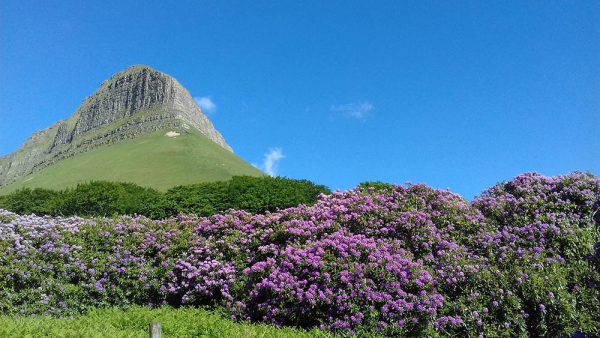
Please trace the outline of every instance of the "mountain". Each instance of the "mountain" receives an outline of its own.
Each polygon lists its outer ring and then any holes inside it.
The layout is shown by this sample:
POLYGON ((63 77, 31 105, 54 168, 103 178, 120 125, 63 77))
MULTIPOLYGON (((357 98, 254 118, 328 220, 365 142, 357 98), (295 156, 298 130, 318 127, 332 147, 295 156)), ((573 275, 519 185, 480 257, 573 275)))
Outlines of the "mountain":
POLYGON ((164 190, 175 185, 227 179, 235 175, 246 175, 259 176, 264 174, 234 154, 230 146, 203 113, 187 90, 173 77, 146 66, 131 66, 104 81, 98 90, 85 99, 72 116, 40 131, 34 132, 15 152, 0 158, 0 193, 23 187, 39 187, 62 188, 86 181, 100 179, 131 182, 164 190))

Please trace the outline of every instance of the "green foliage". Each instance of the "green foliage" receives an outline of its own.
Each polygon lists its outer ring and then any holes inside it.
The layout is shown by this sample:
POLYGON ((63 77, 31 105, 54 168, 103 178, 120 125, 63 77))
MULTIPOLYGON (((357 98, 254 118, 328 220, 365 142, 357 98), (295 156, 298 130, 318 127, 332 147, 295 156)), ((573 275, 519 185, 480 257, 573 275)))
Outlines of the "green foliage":
POLYGON ((124 310, 114 308, 93 310, 82 316, 71 318, 59 318, 42 316, 38 317, 0 316, 0 336, 8 338, 16 337, 88 337, 93 338, 98 337, 148 337, 148 325, 152 322, 157 322, 161 324, 163 336, 173 338, 182 337, 241 337, 332 337, 327 332, 316 330, 309 331, 287 328, 279 328, 269 325, 257 325, 245 323, 237 323, 227 319, 217 313, 201 309, 183 308, 175 309, 168 307, 164 307, 157 309, 150 309, 142 307, 134 307, 124 310))
POLYGON ((38 214, 54 214, 55 204, 59 199, 60 192, 50 190, 41 188, 29 189, 31 188, 24 188, 16 191, 11 194, 0 197, 0 206, 5 209, 13 211, 20 214, 29 214, 33 213, 38 214))
POLYGON ((239 176, 233 177, 230 181, 206 183, 187 186, 180 186, 169 190, 166 194, 166 203, 181 212, 207 216, 231 209, 244 210, 251 213, 262 213, 295 206, 302 204, 313 205, 320 193, 329 194, 330 190, 322 185, 317 185, 307 180, 296 180, 285 178, 239 176))
POLYGON ((85 184, 81 184, 73 189, 67 189, 57 195, 54 214, 67 215, 92 216, 105 216, 119 214, 146 214, 150 213, 154 210, 153 206, 160 205, 162 198, 161 194, 157 191, 153 189, 141 187, 131 183, 120 183, 101 181, 95 181, 85 184))
POLYGON ((74 188, 58 191, 39 188, 34 189, 24 188, 2 197, 0 201, 0 208, 23 214, 53 215, 68 216, 75 215, 82 216, 143 215, 153 218, 163 218, 183 213, 207 216, 233 209, 242 209, 252 213, 262 213, 295 206, 302 204, 311 205, 315 203, 319 194, 330 193, 329 189, 306 180, 297 180, 282 178, 239 176, 227 181, 204 183, 176 187, 165 193, 149 188, 144 188, 132 183, 97 181, 78 185, 74 188))
POLYGON ((165 195, 165 202, 170 214, 176 214, 178 211, 186 214, 191 214, 208 215, 218 213, 219 211, 226 210, 230 203, 231 198, 228 194, 228 186, 227 182, 214 182, 212 183, 207 183, 183 186, 179 186, 169 190, 165 195))
POLYGON ((371 192, 376 192, 384 190, 390 188, 391 184, 379 181, 367 181, 360 183, 358 186, 358 188, 364 191, 371 192))

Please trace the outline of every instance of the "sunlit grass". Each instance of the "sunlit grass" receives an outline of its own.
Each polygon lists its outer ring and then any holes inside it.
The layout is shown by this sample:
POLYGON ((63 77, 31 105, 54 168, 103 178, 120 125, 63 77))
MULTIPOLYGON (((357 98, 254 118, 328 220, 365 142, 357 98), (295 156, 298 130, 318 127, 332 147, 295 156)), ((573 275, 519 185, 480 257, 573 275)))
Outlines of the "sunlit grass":
POLYGON ((115 338, 126 337, 148 337, 148 325, 152 322, 160 322, 164 338, 185 337, 289 337, 332 337, 327 333, 318 330, 306 331, 289 328, 277 328, 272 325, 240 323, 232 321, 217 313, 195 308, 184 308, 176 309, 165 307, 158 309, 151 309, 140 307, 133 307, 126 310, 122 310, 113 308, 93 310, 86 314, 75 318, 35 317, 24 317, 0 316, 0 337, 6 338, 39 337, 88 337, 92 338, 109 337, 115 338))
POLYGON ((173 186, 227 180, 236 175, 260 176, 264 174, 234 154, 222 148, 197 131, 180 132, 181 136, 173 137, 165 136, 166 131, 159 131, 128 140, 109 146, 105 146, 73 156, 21 179, 10 185, 0 188, 0 193, 5 194, 20 188, 28 187, 32 188, 39 187, 53 189, 61 189, 94 180, 128 182, 165 191, 173 186))

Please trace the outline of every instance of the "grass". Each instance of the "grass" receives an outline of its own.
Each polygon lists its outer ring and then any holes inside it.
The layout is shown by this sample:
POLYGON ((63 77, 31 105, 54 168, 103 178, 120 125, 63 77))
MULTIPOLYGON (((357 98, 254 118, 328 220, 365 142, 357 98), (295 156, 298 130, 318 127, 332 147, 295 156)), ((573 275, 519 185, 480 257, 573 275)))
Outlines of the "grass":
POLYGON ((306 331, 289 328, 282 328, 261 324, 238 323, 225 318, 221 315, 201 309, 191 308, 184 308, 176 309, 165 307, 158 309, 151 309, 140 307, 134 307, 126 310, 114 309, 98 309, 81 316, 72 318, 0 316, 0 337, 8 338, 41 337, 87 337, 92 338, 109 337, 113 338, 136 337, 148 337, 148 325, 152 322, 160 322, 162 329, 163 337, 170 338, 194 337, 198 338, 217 337, 280 337, 285 338, 332 337, 325 332, 316 330, 306 331))
POLYGON ((237 156, 214 143, 198 131, 191 130, 173 138, 165 136, 166 131, 155 132, 134 139, 123 141, 113 145, 105 146, 79 154, 36 172, 0 189, 0 194, 6 194, 18 189, 26 187, 32 188, 39 187, 54 189, 62 189, 93 180, 100 180, 130 182, 164 191, 175 186, 206 182, 227 180, 236 175, 262 176, 263 173, 237 156))

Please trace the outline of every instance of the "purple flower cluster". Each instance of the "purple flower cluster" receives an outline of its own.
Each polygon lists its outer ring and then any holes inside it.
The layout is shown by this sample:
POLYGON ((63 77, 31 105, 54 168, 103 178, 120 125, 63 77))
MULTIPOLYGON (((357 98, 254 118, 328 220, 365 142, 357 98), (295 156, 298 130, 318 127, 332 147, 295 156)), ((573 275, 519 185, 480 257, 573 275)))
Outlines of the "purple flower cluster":
POLYGON ((565 335, 576 330, 593 333, 600 329, 594 315, 600 313, 600 290, 587 284, 600 279, 591 254, 593 244, 600 241, 598 229, 592 220, 593 205, 600 194, 600 179, 588 174, 576 173, 555 178, 528 173, 489 189, 471 203, 452 193, 421 185, 364 187, 320 197, 318 203, 255 216, 240 210, 207 217, 185 215, 158 221, 136 216, 110 219, 53 218, 17 215, 0 210, 0 274, 0 309, 5 313, 73 314, 91 307, 124 306, 129 304, 212 305, 226 308, 234 318, 355 333, 377 331, 385 335, 497 335, 524 334, 539 336, 565 335))

